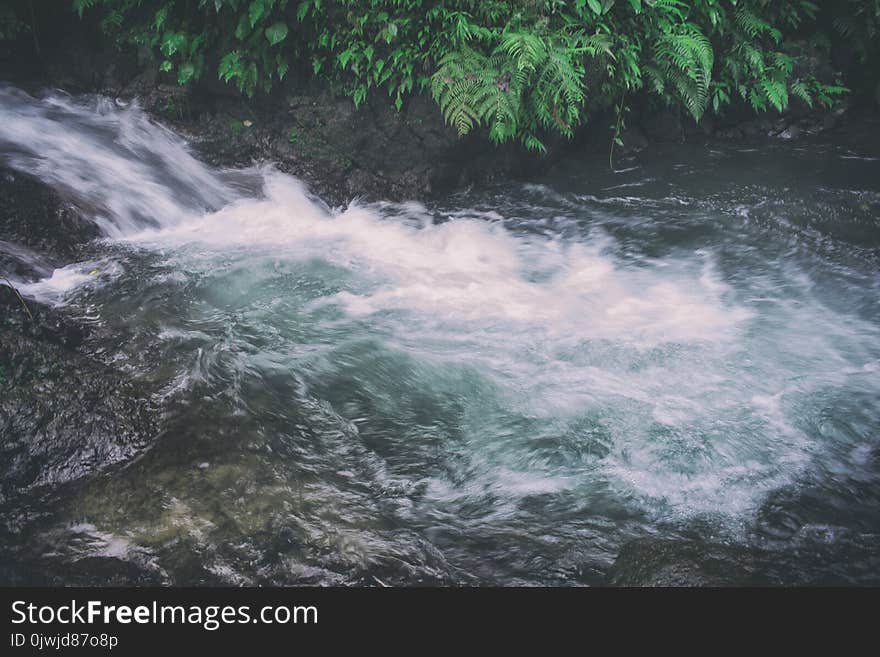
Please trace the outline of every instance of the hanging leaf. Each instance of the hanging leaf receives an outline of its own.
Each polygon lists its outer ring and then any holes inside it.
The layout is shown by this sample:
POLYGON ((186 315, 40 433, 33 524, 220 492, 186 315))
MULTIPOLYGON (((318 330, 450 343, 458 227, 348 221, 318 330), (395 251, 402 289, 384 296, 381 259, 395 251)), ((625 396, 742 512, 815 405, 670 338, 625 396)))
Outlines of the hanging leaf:
POLYGON ((263 0, 253 0, 250 4, 248 10, 248 15, 251 27, 254 27, 258 21, 262 18, 265 12, 265 6, 263 0))
POLYGON ((288 28, 286 24, 280 21, 274 23, 265 29, 265 35, 270 44, 274 46, 283 41, 288 36, 288 28))
POLYGON ((345 69, 349 60, 350 60, 354 53, 350 49, 341 52, 337 55, 337 59, 340 65, 343 70, 345 69))
POLYGON ((218 76, 226 82, 236 76, 241 75, 242 71, 241 55, 239 51, 232 51, 223 56, 218 67, 218 76))

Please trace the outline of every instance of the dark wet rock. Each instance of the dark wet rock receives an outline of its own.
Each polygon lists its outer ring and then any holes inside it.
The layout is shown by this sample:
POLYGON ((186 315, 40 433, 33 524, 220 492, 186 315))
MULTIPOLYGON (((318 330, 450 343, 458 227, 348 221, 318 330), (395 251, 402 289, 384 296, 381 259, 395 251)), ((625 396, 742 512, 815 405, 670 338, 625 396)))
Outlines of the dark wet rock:
POLYGON ((20 295, 17 289, 2 281, 0 288, 0 331, 10 334, 5 343, 6 349, 11 350, 11 342, 20 337, 74 350, 82 343, 84 335, 83 327, 68 319, 61 313, 48 306, 38 303, 31 299, 20 295))
MULTIPOLYGON (((852 461, 848 472, 837 472, 819 483, 804 483, 784 487, 771 493, 758 511, 754 526, 755 536, 759 539, 775 541, 788 541, 810 534, 822 533, 835 540, 840 537, 849 538, 846 527, 865 535, 877 533, 880 528, 880 458, 866 451, 864 455, 852 461)), ((853 419, 865 418, 864 435, 868 435, 871 426, 876 426, 876 411, 873 416, 869 403, 855 396, 854 406, 861 401, 862 407, 851 410, 853 419)))
POLYGON ((678 113, 671 110, 665 110, 648 114, 641 120, 641 127, 647 137, 654 142, 680 142, 684 140, 685 133, 682 119, 678 113))
POLYGON ((734 586, 875 585, 880 583, 880 552, 871 536, 864 540, 842 539, 836 541, 806 540, 771 550, 737 545, 715 544, 692 540, 639 539, 625 544, 607 576, 606 583, 611 586, 688 587, 734 586))
POLYGON ((398 113, 385 97, 373 98, 357 110, 349 98, 335 96, 328 91, 292 85, 270 97, 246 101, 221 95, 198 93, 186 98, 169 88, 149 88, 139 83, 124 91, 127 96, 138 97, 143 106, 190 138, 202 158, 216 166, 244 166, 264 161, 305 180, 315 193, 332 205, 346 204, 354 198, 403 200, 423 197, 466 185, 543 169, 551 159, 524 152, 518 144, 495 146, 480 134, 460 139, 453 129, 445 125, 435 103, 425 96, 415 97, 398 113))
POLYGON ((801 127, 796 124, 787 127, 776 135, 778 138, 787 140, 796 138, 802 135, 803 131, 801 127))
POLYGON ((57 486, 98 472, 135 456, 148 446, 155 432, 154 423, 144 401, 135 395, 126 379, 81 352, 88 329, 57 310, 20 295, 14 285, 50 275, 53 269, 74 260, 85 244, 98 235, 97 228, 73 207, 44 185, 26 176, 0 169, 0 318, 0 519, 6 528, 20 528, 40 513, 29 508, 39 496, 34 491, 54 491, 57 486))
MULTIPOLYGON (((31 266, 20 256, 25 250, 32 258, 39 258, 41 268, 60 266, 75 258, 79 246, 99 236, 100 232, 95 224, 84 217, 80 212, 45 185, 25 175, 0 167, 0 237, 6 245, 6 249, 0 249, 0 258, 5 258, 7 263, 18 253, 19 266, 31 266)), ((0 267, 4 266, 4 260, 0 260, 0 267)), ((13 270, 15 265, 5 264, 13 270)))
POLYGON ((38 486, 57 485, 89 475, 132 458, 149 445, 155 433, 155 423, 146 401, 135 394, 130 383, 123 376, 75 351, 83 338, 83 331, 60 314, 29 300, 22 301, 9 286, 0 285, 0 445, 0 491, 3 503, 38 486))

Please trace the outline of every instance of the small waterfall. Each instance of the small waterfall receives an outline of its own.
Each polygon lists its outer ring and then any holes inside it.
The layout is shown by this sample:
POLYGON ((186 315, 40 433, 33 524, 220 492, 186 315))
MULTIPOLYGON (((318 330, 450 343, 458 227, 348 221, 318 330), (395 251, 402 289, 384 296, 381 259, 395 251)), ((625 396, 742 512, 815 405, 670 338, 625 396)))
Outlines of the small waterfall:
POLYGON ((68 194, 97 222, 108 236, 121 236, 148 227, 175 225, 188 217, 220 208, 236 197, 235 193, 214 173, 192 156, 182 139, 153 121, 133 103, 128 105, 102 97, 74 98, 57 91, 38 100, 12 87, 0 85, 0 162, 35 177, 68 194))

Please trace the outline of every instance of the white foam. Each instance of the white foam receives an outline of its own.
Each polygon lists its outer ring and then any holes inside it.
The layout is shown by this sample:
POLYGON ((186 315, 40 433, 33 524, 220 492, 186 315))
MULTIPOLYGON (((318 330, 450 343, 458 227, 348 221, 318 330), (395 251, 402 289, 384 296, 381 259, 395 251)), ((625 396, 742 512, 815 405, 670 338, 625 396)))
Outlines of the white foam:
POLYGON ((664 342, 706 340, 715 342, 731 338, 751 313, 724 300, 727 289, 709 270, 687 272, 666 261, 661 267, 623 268, 601 252, 602 242, 564 244, 557 240, 512 234, 498 221, 458 218, 437 224, 407 215, 385 218, 369 207, 353 206, 335 215, 313 201, 300 182, 281 173, 265 170, 265 198, 238 200, 219 211, 162 229, 142 231, 126 239, 146 245, 164 248, 193 244, 222 251, 252 248, 271 249, 291 259, 319 258, 348 269, 373 282, 364 289, 346 290, 319 303, 340 305, 353 315, 368 315, 392 309, 418 313, 453 322, 510 322, 570 338, 626 340, 646 348, 664 342))
POLYGON ((113 277, 119 274, 120 268, 116 264, 103 261, 89 261, 75 264, 55 269, 51 275, 38 281, 19 285, 18 289, 23 295, 34 298, 44 303, 57 304, 63 303, 72 293, 82 286, 94 286, 99 284, 108 277, 113 277))

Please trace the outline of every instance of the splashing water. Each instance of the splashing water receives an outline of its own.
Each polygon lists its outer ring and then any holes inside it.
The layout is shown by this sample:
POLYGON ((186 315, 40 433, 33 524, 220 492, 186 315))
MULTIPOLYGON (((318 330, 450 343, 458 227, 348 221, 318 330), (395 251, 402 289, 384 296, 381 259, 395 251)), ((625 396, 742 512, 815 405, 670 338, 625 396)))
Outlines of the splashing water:
MULTIPOLYGON (((823 153, 849 172, 814 174, 826 188, 803 179, 803 152, 773 152, 769 161, 743 151, 672 151, 667 157, 699 162, 691 167, 662 160, 615 173, 580 166, 544 185, 506 186, 450 198, 445 207, 383 203, 331 210, 309 195, 301 183, 268 167, 213 172, 191 156, 183 142, 132 107, 53 96, 38 101, 6 88, 0 92, 0 138, 6 163, 58 187, 91 212, 107 234, 102 259, 68 266, 21 290, 120 331, 107 356, 135 380, 157 387, 166 429, 152 452, 131 467, 80 487, 76 501, 53 512, 54 549, 75 555, 122 551, 170 581, 189 582, 192 554, 210 575, 226 582, 354 582, 374 571, 393 581, 569 582, 585 569, 602 573, 627 538, 702 527, 733 542, 765 530, 766 503, 781 491, 819 487, 849 510, 833 521, 869 534, 880 528, 850 484, 876 485, 880 344, 877 256, 878 165, 848 153, 823 153), (858 170, 868 188, 844 186, 858 170)), ((831 520, 792 505, 798 528, 831 520)))
POLYGON ((189 154, 181 140, 149 120, 136 106, 124 108, 105 98, 97 98, 91 107, 85 108, 67 96, 53 95, 37 102, 16 89, 0 87, 0 145, 3 149, 3 161, 13 168, 28 172, 71 195, 91 209, 94 218, 108 235, 118 236, 144 225, 169 225, 229 202, 235 195, 189 154))

